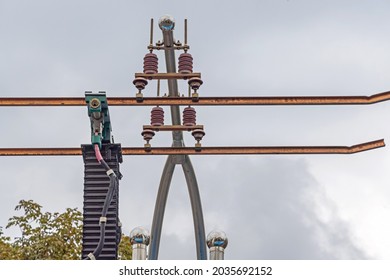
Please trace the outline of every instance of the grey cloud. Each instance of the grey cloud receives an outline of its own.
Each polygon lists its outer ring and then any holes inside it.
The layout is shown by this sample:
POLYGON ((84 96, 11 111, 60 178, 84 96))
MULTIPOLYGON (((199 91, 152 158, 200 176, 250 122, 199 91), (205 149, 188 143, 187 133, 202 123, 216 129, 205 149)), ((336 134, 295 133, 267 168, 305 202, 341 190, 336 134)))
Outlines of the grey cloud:
POLYGON ((236 158, 229 160, 220 160, 218 168, 209 170, 205 167, 201 168, 203 176, 202 175, 203 190, 204 205, 206 213, 210 211, 219 212, 220 217, 229 219, 228 228, 225 229, 229 236, 231 241, 227 251, 227 258, 250 259, 325 259, 354 258, 363 259, 367 257, 355 244, 347 221, 342 221, 337 214, 337 208, 333 211, 330 220, 325 223, 318 218, 315 212, 316 203, 322 203, 324 208, 335 207, 332 202, 326 196, 322 188, 309 172, 305 160, 299 159, 284 159, 266 158, 258 159, 236 158), (319 198, 314 202, 311 197, 312 192, 316 194, 319 198), (322 243, 322 239, 326 239, 326 249, 322 243), (216 208, 215 200, 221 201, 216 208))

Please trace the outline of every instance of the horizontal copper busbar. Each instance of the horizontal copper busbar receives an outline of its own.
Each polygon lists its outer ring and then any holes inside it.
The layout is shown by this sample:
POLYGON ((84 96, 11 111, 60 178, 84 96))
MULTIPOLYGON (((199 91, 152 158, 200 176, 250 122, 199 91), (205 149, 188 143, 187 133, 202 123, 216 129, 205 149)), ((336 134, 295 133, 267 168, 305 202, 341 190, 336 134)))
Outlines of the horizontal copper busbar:
MULTIPOLYGON (((385 146, 384 139, 374 141, 350 146, 278 146, 256 147, 252 146, 246 147, 202 147, 200 151, 196 151, 194 147, 152 147, 151 151, 147 151, 142 147, 122 147, 122 155, 231 155, 282 154, 352 154, 379 148, 385 146)), ((82 155, 82 152, 81 148, 0 148, 0 156, 71 156, 82 155)))
MULTIPOLYGON (((390 100, 390 91, 368 96, 285 96, 245 97, 204 97, 200 96, 198 100, 194 100, 190 97, 144 97, 142 102, 137 101, 135 97, 108 97, 107 100, 109 106, 172 106, 176 105, 181 106, 195 105, 202 106, 230 106, 234 105, 238 106, 255 105, 368 105, 390 100)), ((86 106, 85 97, 0 97, 0 106, 86 106)))

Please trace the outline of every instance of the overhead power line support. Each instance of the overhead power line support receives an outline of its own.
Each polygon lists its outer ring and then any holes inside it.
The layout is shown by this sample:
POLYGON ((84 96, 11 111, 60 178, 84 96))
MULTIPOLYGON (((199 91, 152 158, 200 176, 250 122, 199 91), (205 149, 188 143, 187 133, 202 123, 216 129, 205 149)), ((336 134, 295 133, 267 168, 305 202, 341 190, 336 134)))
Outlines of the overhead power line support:
MULTIPOLYGON (((179 158, 169 154, 161 178, 158 192, 156 200, 151 232, 151 242, 149 248, 149 259, 154 260, 158 259, 159 248, 163 221, 167 198, 174 170, 176 164, 181 164, 184 172, 189 193, 192 210, 196 244, 196 252, 198 260, 206 260, 207 256, 205 230, 204 226, 203 215, 199 190, 193 166, 188 155, 179 158)), ((175 44, 173 34, 174 22, 169 18, 165 19, 161 18, 159 24, 163 34, 164 49, 165 55, 167 73, 170 75, 177 75, 176 71, 175 44)), ((172 125, 181 125, 181 116, 179 106, 172 104, 171 111, 172 125)), ((169 97, 178 97, 179 95, 177 79, 168 79, 169 97)), ((182 131, 172 131, 173 147, 184 147, 184 144, 182 131)), ((164 98, 160 98, 162 101, 164 98)))

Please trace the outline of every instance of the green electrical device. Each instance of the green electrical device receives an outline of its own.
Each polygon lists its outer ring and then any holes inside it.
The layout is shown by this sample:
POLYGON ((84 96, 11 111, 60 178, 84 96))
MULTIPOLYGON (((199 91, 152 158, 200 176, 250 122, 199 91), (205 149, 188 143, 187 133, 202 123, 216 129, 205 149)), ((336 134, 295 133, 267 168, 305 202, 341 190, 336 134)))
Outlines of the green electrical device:
POLYGON ((86 90, 85 95, 85 100, 87 104, 88 108, 88 116, 90 117, 91 125, 91 144, 98 144, 100 149, 103 143, 111 143, 111 131, 112 131, 108 106, 107 100, 105 92, 100 91, 96 94, 86 90))

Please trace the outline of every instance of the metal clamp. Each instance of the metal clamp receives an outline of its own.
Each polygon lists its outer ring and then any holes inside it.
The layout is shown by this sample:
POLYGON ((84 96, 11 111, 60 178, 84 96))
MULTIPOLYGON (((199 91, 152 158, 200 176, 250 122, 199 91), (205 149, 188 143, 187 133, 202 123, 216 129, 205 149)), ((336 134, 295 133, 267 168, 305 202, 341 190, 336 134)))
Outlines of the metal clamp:
POLYGON ((89 253, 87 257, 91 260, 96 260, 95 256, 91 253, 89 253))
POLYGON ((104 216, 100 217, 99 221, 99 225, 102 223, 107 223, 107 217, 102 217, 104 216))

